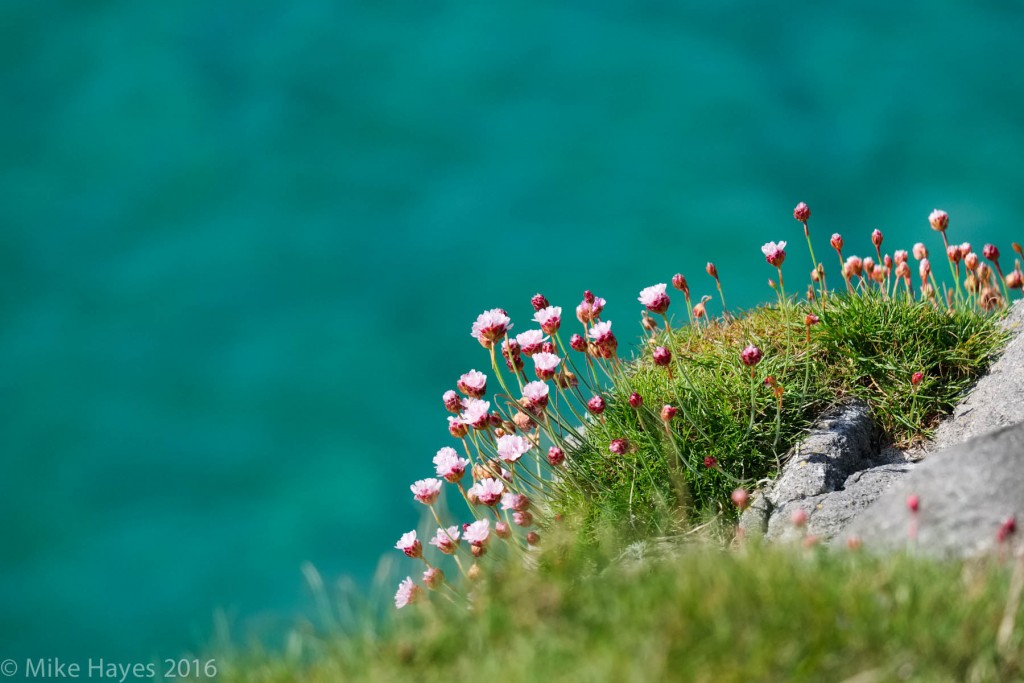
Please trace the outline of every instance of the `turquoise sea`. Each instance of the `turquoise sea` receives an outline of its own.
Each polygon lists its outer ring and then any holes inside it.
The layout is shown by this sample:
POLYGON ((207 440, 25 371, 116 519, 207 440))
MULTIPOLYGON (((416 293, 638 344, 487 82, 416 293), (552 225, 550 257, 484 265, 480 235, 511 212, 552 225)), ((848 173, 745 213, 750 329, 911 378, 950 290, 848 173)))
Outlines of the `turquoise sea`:
POLYGON ((639 334, 637 292, 682 271, 697 294, 714 293, 703 264, 715 260, 731 306, 748 308, 772 297, 759 247, 770 239, 791 241, 787 283, 811 267, 791 208, 806 200, 819 257, 832 266, 828 235, 842 231, 851 251, 870 251, 869 231, 880 227, 890 249, 938 239, 925 220, 935 206, 950 211, 952 240, 1024 242, 1024 6, 1010 1, 846 2, 486 2, 310 0, 145 3, 5 0, 0 12, 0 658, 171 657, 210 642, 218 609, 239 640, 286 624, 311 606, 300 567, 310 561, 331 584, 344 576, 367 588, 379 559, 420 517, 407 485, 431 472, 430 457, 448 441, 441 396, 463 372, 489 362, 468 331, 483 309, 505 306, 521 330, 529 328, 529 297, 539 291, 571 311, 586 288, 610 300, 606 312, 624 343, 639 334))

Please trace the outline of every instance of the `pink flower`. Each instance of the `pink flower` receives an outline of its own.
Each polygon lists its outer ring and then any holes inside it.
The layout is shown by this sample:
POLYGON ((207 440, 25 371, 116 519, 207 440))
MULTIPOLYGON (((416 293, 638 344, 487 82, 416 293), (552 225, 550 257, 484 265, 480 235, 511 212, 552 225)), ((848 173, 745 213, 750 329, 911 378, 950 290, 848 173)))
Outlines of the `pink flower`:
POLYGON ((442 487, 442 482, 438 479, 430 478, 416 481, 410 488, 413 493, 416 500, 426 505, 430 505, 434 503, 438 497, 442 487))
POLYGON ((920 260, 919 267, 919 273, 922 283, 926 281, 931 272, 929 259, 925 258, 920 260))
POLYGON ((961 253, 959 247, 956 245, 949 245, 947 249, 947 258, 954 263, 958 263, 961 259, 961 253))
POLYGON ((778 268, 783 264, 786 256, 785 249, 786 245, 786 241, 780 241, 779 243, 769 242, 762 246, 762 251, 768 263, 778 268))
POLYGON ((588 289, 584 294, 584 300, 576 307, 576 314, 579 321, 585 324, 598 320, 606 302, 605 298, 595 297, 588 289))
POLYGON ((534 353, 541 351, 543 345, 547 338, 542 330, 528 330, 516 336, 516 342, 520 345, 522 353, 530 358, 534 353))
POLYGON ((909 257, 907 250, 896 250, 894 253, 894 260, 896 264, 907 262, 909 257))
POLYGON ((907 504, 908 510, 912 513, 917 513, 919 510, 919 497, 915 494, 910 494, 907 499, 907 504))
POLYGON ((928 257, 929 255, 928 251, 925 245, 919 242, 914 245, 912 249, 913 256, 916 260, 920 260, 928 257))
POLYGON ((413 581, 410 576, 405 578, 400 584, 394 598, 396 608, 400 609, 417 601, 420 596, 420 589, 413 581))
POLYGON ((966 242, 959 245, 959 249, 961 258, 965 257, 966 255, 972 251, 972 247, 970 243, 966 242))
POLYGON ((587 402, 587 407, 590 412, 596 415, 599 415, 604 412, 606 405, 604 399, 598 395, 593 397, 587 402))
POLYGON ((424 572, 422 576, 423 583, 430 589, 437 589, 444 581, 444 574, 439 568, 433 567, 428 567, 424 572))
POLYGON ((523 512, 529 509, 531 503, 528 497, 523 494, 513 493, 509 492, 504 494, 501 501, 502 509, 507 510, 511 510, 523 512))
POLYGON ((711 469, 717 467, 718 462, 716 458, 712 456, 704 456, 703 463, 706 468, 711 469))
POLYGON ((495 522, 494 533, 500 538, 505 539, 511 536, 512 531, 506 522, 502 521, 495 522))
POLYGON ((716 266, 711 262, 706 262, 706 270, 707 274, 717 281, 718 279, 718 272, 716 266))
POLYGON ((863 260, 859 257, 854 255, 847 258, 844 267, 844 273, 848 279, 856 276, 861 276, 863 271, 863 260))
POLYGON ((543 381, 533 381, 524 385, 522 392, 522 401, 523 407, 532 411, 540 412, 546 407, 549 397, 549 388, 543 381))
POLYGON ((663 406, 663 407, 660 413, 661 418, 663 421, 668 422, 677 415, 678 411, 676 407, 667 404, 663 406))
POLYGON ((801 508, 796 508, 791 515, 791 521, 794 527, 800 528, 806 525, 809 517, 807 512, 801 508))
POLYGON ((944 232, 948 227, 949 217, 947 212, 935 208, 928 217, 929 222, 934 230, 944 232))
POLYGON ((448 421, 449 425, 448 428, 450 435, 456 438, 464 438, 468 432, 468 428, 466 423, 458 417, 448 417, 448 421))
POLYGON ((507 331, 513 327, 507 314, 503 309, 495 308, 480 314, 472 326, 471 336, 477 339, 481 345, 488 349, 492 348, 493 344, 505 337, 507 331))
POLYGON ((452 526, 446 529, 438 528, 436 533, 430 544, 436 547, 444 554, 454 554, 458 546, 460 534, 458 527, 452 526))
POLYGON ((489 540, 490 532, 490 524, 488 519, 483 519, 467 525, 464 529, 463 538, 474 546, 485 546, 489 540))
POLYGON ((461 376, 457 383, 458 389, 471 398, 480 399, 486 393, 487 377, 485 374, 473 369, 461 376))
POLYGON ((449 447, 442 447, 437 453, 433 459, 436 469, 437 475, 450 483, 455 483, 461 480, 467 467, 470 463, 469 459, 460 458, 455 450, 449 447))
POLYGON ((831 237, 830 242, 832 247, 840 252, 844 244, 842 236, 838 233, 834 233, 831 237))
POLYGON ((1000 251, 995 245, 991 244, 985 244, 982 253, 985 258, 994 262, 998 261, 1000 255, 1000 251))
POLYGON ((763 355, 760 349, 755 345, 752 344, 745 347, 741 353, 741 359, 744 365, 751 367, 755 366, 762 360, 763 355))
POLYGON ((794 209, 793 215, 796 220, 802 222, 807 222, 810 216, 810 210, 807 204, 803 202, 799 202, 794 209))
POLYGON ((462 411, 463 406, 461 397, 458 396, 454 390, 448 390, 443 395, 444 405, 449 412, 458 413, 462 411))
POLYGON ((521 436, 515 435, 504 435, 497 438, 497 452, 500 459, 508 463, 515 463, 526 453, 532 449, 533 445, 530 441, 521 436))
POLYGON ((628 450, 629 445, 627 440, 622 438, 611 440, 609 447, 609 451, 614 454, 621 455, 625 454, 628 450))
POLYGON ((555 374, 561 360, 556 354, 540 352, 536 354, 532 357, 535 365, 535 370, 537 377, 541 380, 551 379, 555 374))
POLYGON ((911 378, 911 382, 912 386, 916 386, 920 385, 924 378, 924 373, 919 371, 912 374, 911 378))
POLYGON ((880 247, 883 242, 883 234, 879 229, 874 229, 871 235, 871 240, 873 244, 876 248, 880 248, 880 247))
POLYGON ((659 346, 654 349, 652 356, 654 364, 662 367, 666 366, 670 364, 672 357, 671 351, 665 347, 659 346))
POLYGON ((527 511, 517 511, 512 514, 514 524, 521 527, 529 527, 533 522, 533 517, 531 513, 527 511))
POLYGON ((464 411, 460 416, 461 421, 478 429, 486 429, 489 425, 490 418, 488 413, 490 405, 490 402, 474 398, 467 398, 464 402, 464 411))
POLYGON ((550 335, 558 331, 561 320, 562 308, 558 306, 547 306, 547 307, 537 310, 534 316, 533 320, 539 324, 543 332, 550 335))
POLYGON ((531 546, 537 546, 540 542, 540 535, 536 532, 530 531, 526 536, 527 543, 531 546))
POLYGON ((617 340, 614 334, 611 330, 611 321, 595 323, 592 328, 588 331, 588 336, 594 339, 594 342, 598 355, 604 358, 609 358, 613 357, 617 348, 617 340))
POLYGON ((419 558, 422 554, 422 546, 420 542, 417 538, 417 532, 413 530, 402 535, 399 541, 396 543, 395 548, 403 551, 405 555, 411 558, 419 558))
POLYGON ((643 399, 641 395, 636 392, 632 392, 628 399, 628 402, 631 407, 635 409, 639 409, 643 403, 643 399))
POLYGON ((587 342, 581 335, 577 334, 573 334, 570 338, 570 347, 574 350, 578 352, 585 352, 587 349, 587 342))
POLYGON ((976 253, 970 252, 965 256, 963 257, 964 263, 967 268, 972 271, 976 269, 979 263, 979 259, 976 253))
POLYGON ((540 293, 536 293, 531 299, 531 304, 535 311, 539 311, 549 306, 549 303, 546 297, 540 293))
POLYGON ((547 457, 549 464, 555 467, 559 466, 564 462, 565 456, 563 450, 555 445, 549 448, 547 457))
POLYGON ((473 485, 467 493, 470 497, 474 496, 482 505, 492 506, 496 504, 500 499, 505 490, 501 481, 491 478, 484 478, 473 485))
POLYGON ((638 299, 649 311, 659 314, 663 314, 669 306, 670 300, 666 292, 666 284, 661 283, 644 288, 641 292, 638 299))
POLYGON ((684 293, 684 297, 689 298, 689 291, 688 284, 685 278, 681 273, 676 273, 671 280, 674 288, 684 293))
POLYGON ((741 510, 744 510, 747 506, 749 502, 749 494, 744 488, 736 488, 731 495, 731 499, 735 506, 741 510))

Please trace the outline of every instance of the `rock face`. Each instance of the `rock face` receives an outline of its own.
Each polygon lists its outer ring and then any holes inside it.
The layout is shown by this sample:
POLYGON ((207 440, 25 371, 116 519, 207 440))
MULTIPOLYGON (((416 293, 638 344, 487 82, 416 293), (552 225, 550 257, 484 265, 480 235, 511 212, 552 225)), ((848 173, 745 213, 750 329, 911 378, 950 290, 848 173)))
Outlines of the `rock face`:
POLYGON ((997 533, 1004 520, 1011 516, 1024 522, 1024 422, 970 440, 929 457, 914 468, 913 472, 893 486, 853 521, 835 542, 842 542, 850 535, 858 535, 867 548, 892 549, 910 546, 921 552, 942 556, 970 556, 992 550, 997 543, 997 533), (919 498, 919 512, 915 515, 908 510, 907 499, 912 494, 919 498))

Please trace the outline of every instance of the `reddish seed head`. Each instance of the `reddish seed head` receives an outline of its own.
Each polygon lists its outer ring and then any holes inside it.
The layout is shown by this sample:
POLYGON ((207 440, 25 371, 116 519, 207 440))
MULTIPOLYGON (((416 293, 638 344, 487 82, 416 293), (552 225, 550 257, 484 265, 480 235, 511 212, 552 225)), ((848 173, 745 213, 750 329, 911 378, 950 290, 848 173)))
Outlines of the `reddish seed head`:
POLYGON ((706 271, 708 275, 717 280, 718 276, 717 268, 715 266, 712 262, 707 262, 706 267, 706 271))
POLYGON ((983 256, 988 259, 994 262, 998 261, 1000 254, 999 250, 995 245, 991 244, 986 244, 983 248, 983 256))
POLYGON ((871 240, 873 244, 876 248, 880 248, 883 241, 883 235, 881 231, 877 229, 874 229, 871 235, 871 240))
POLYGON ((632 408, 637 409, 641 407, 643 403, 643 399, 640 394, 636 392, 632 392, 628 399, 629 404, 632 408))
POLYGON ((665 366, 669 365, 672 359, 672 354, 670 350, 662 346, 657 346, 653 352, 653 360, 656 365, 661 366, 665 366))
POLYGON ((749 494, 744 488, 736 488, 731 495, 731 499, 734 505, 741 510, 745 509, 749 503, 749 494))
POLYGON ((800 528, 806 525, 809 517, 807 512, 801 508, 796 508, 791 515, 791 521, 794 527, 800 528))
POLYGON ((762 360, 763 355, 760 349, 752 343, 742 350, 741 355, 741 359, 744 365, 751 367, 755 366, 762 360))
POLYGON ((563 450, 557 446, 553 446, 548 449, 547 459, 550 465, 558 467, 564 462, 565 456, 563 450))
POLYGON ((675 417, 679 410, 675 407, 667 404, 663 406, 660 414, 662 421, 668 422, 675 417))
POLYGON ((595 303, 596 299, 595 295, 589 290, 585 290, 583 297, 583 301, 589 304, 595 303))
POLYGON ((911 380, 912 386, 916 386, 920 385, 924 378, 924 373, 919 371, 912 374, 911 380))
POLYGON ((689 298, 689 290, 687 282, 685 278, 682 274, 678 273, 672 277, 672 283, 674 288, 684 293, 685 298, 689 298))
POLYGON ((587 403, 588 410, 595 415, 599 415, 604 412, 606 405, 604 400, 600 395, 594 396, 587 403))
POLYGON ((838 251, 842 249, 844 242, 842 236, 838 233, 834 233, 831 237, 830 242, 832 247, 838 251))
POLYGON ((622 438, 611 440, 609 447, 609 451, 614 454, 621 455, 625 454, 628 450, 628 441, 622 438))
POLYGON ((550 305, 548 301, 544 295, 540 293, 536 293, 531 299, 531 304, 535 312, 546 308, 550 305))
POLYGON ((912 494, 907 497, 906 505, 909 511, 916 514, 919 510, 919 499, 916 494, 912 494))
POLYGON ((718 463, 716 458, 712 456, 706 456, 703 461, 705 467, 709 469, 715 468, 718 463))
POLYGON ((931 212, 928 218, 932 228, 937 231, 944 232, 948 227, 949 218, 948 213, 942 210, 936 209, 931 212))
POLYGON ((807 222, 810 217, 810 210, 807 204, 803 202, 799 202, 793 210, 794 219, 801 222, 807 222))

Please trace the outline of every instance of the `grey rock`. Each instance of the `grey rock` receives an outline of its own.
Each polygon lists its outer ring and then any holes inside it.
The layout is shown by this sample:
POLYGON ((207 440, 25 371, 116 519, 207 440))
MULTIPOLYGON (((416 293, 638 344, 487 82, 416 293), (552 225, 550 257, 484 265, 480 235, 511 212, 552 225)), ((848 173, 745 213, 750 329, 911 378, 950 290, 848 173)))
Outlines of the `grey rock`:
POLYGON ((1024 335, 1024 300, 1019 300, 1011 308, 1006 318, 1001 321, 1001 326, 1013 335, 1003 352, 989 370, 976 384, 954 410, 953 415, 940 425, 936 431, 933 442, 926 447, 926 452, 935 452, 963 442, 970 438, 1024 421, 1024 335))
POLYGON ((1024 422, 973 439, 930 456, 915 467, 911 473, 893 485, 851 523, 837 543, 852 535, 860 536, 866 548, 882 549, 912 548, 935 556, 971 556, 990 551, 996 544, 996 534, 1003 521, 1011 515, 1024 522, 1024 422), (920 507, 916 517, 907 509, 907 498, 912 494, 918 496, 920 507))

